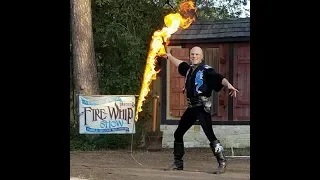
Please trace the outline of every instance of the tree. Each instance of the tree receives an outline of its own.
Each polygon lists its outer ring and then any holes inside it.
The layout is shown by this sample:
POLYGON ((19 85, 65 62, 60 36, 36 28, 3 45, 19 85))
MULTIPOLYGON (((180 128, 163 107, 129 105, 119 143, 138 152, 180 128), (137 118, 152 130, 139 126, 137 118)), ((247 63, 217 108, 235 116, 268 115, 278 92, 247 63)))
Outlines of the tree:
POLYGON ((93 28, 96 58, 98 61, 98 68, 101 91, 104 94, 139 94, 148 52, 152 34, 154 31, 163 27, 164 17, 169 12, 165 12, 162 7, 159 7, 154 3, 149 0, 142 0, 138 1, 128 0, 96 0, 93 9, 93 28))
POLYGON ((203 19, 219 19, 238 18, 243 12, 244 14, 246 10, 243 9, 244 6, 246 6, 249 0, 197 0, 198 8, 198 12, 197 14, 198 18, 203 19))
MULTIPOLYGON (((193 0, 197 7, 197 19, 210 19, 214 20, 221 19, 236 18, 246 11, 248 12, 248 10, 244 10, 242 6, 246 6, 249 0, 193 0)), ((177 10, 178 5, 180 2, 185 0, 155 0, 155 2, 161 6, 162 5, 167 8, 177 10)))
POLYGON ((93 39, 92 26, 91 0, 71 0, 71 26, 72 42, 73 60, 74 76, 75 86, 75 90, 77 94, 90 95, 99 94, 99 83, 97 69, 97 64, 95 58, 93 39))

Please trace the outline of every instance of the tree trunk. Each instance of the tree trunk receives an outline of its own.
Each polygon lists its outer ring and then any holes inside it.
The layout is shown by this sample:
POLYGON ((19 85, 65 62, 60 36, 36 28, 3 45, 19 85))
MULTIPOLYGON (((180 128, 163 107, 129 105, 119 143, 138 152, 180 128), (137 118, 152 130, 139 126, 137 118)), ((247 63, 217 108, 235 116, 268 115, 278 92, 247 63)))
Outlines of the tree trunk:
POLYGON ((97 64, 95 60, 94 46, 93 43, 92 23, 91 0, 71 0, 71 20, 72 38, 73 60, 74 71, 75 89, 77 94, 88 95, 92 95, 99 94, 99 86, 97 68, 97 64))

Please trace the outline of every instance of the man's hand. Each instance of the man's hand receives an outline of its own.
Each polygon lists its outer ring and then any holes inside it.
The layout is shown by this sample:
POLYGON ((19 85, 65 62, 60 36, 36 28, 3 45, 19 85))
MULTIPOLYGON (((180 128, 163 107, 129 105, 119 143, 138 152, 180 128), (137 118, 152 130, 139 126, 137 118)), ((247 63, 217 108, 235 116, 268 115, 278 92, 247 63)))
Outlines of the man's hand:
POLYGON ((233 96, 231 97, 236 97, 236 93, 239 92, 239 91, 230 84, 227 85, 229 86, 227 86, 230 91, 229 95, 233 96))
POLYGON ((170 55, 171 56, 172 56, 171 53, 167 53, 161 56, 164 57, 162 58, 168 59, 170 55))
POLYGON ((163 57, 169 60, 177 67, 180 66, 178 65, 184 61, 178 59, 171 55, 173 54, 169 53, 165 53, 167 54, 163 55, 163 57))
POLYGON ((229 89, 230 90, 231 90, 229 94, 230 95, 233 97, 236 97, 236 93, 239 92, 236 88, 233 87, 229 81, 225 78, 224 77, 222 81, 222 85, 223 85, 229 89))

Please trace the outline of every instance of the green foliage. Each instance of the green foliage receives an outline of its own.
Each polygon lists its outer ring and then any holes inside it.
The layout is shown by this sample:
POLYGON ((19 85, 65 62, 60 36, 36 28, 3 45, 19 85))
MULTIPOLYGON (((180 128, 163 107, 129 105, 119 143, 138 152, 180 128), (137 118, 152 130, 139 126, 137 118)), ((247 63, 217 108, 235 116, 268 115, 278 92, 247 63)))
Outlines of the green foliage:
POLYGON ((236 18, 240 16, 243 12, 242 6, 246 6, 248 1, 249 0, 197 0, 198 7, 197 14, 198 18, 201 19, 221 19, 236 18))
MULTIPOLYGON (((196 0, 196 4, 197 10, 196 14, 198 19, 221 19, 236 18, 240 16, 243 11, 242 6, 246 6, 249 0, 196 0)), ((173 5, 174 10, 177 11, 179 3, 180 3, 185 0, 169 0, 170 5, 166 4, 168 0, 158 0, 158 4, 160 5, 160 4, 166 8, 171 9, 170 4, 172 7, 173 5)))
POLYGON ((97 5, 93 11, 93 23, 96 57, 99 62, 100 83, 103 94, 139 94, 147 55, 149 49, 149 45, 153 32, 158 29, 162 28, 165 11, 157 6, 157 5, 146 0, 138 1, 124 0, 120 1, 116 0, 110 0, 106 1, 97 1, 97 5))

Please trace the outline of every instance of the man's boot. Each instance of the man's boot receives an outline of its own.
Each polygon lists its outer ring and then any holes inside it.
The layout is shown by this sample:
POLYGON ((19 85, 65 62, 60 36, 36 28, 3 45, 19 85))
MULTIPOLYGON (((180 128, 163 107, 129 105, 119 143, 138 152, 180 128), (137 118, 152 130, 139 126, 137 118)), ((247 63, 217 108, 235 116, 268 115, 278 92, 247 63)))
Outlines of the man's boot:
POLYGON ((184 143, 182 143, 174 142, 174 153, 173 151, 174 159, 174 163, 166 170, 183 170, 183 159, 182 159, 185 153, 184 150, 184 143))
POLYGON ((216 170, 215 172, 214 170, 214 174, 221 174, 225 172, 226 168, 226 159, 223 153, 224 150, 219 141, 220 140, 215 140, 210 143, 210 146, 213 152, 216 157, 217 161, 219 165, 217 169, 216 170))

